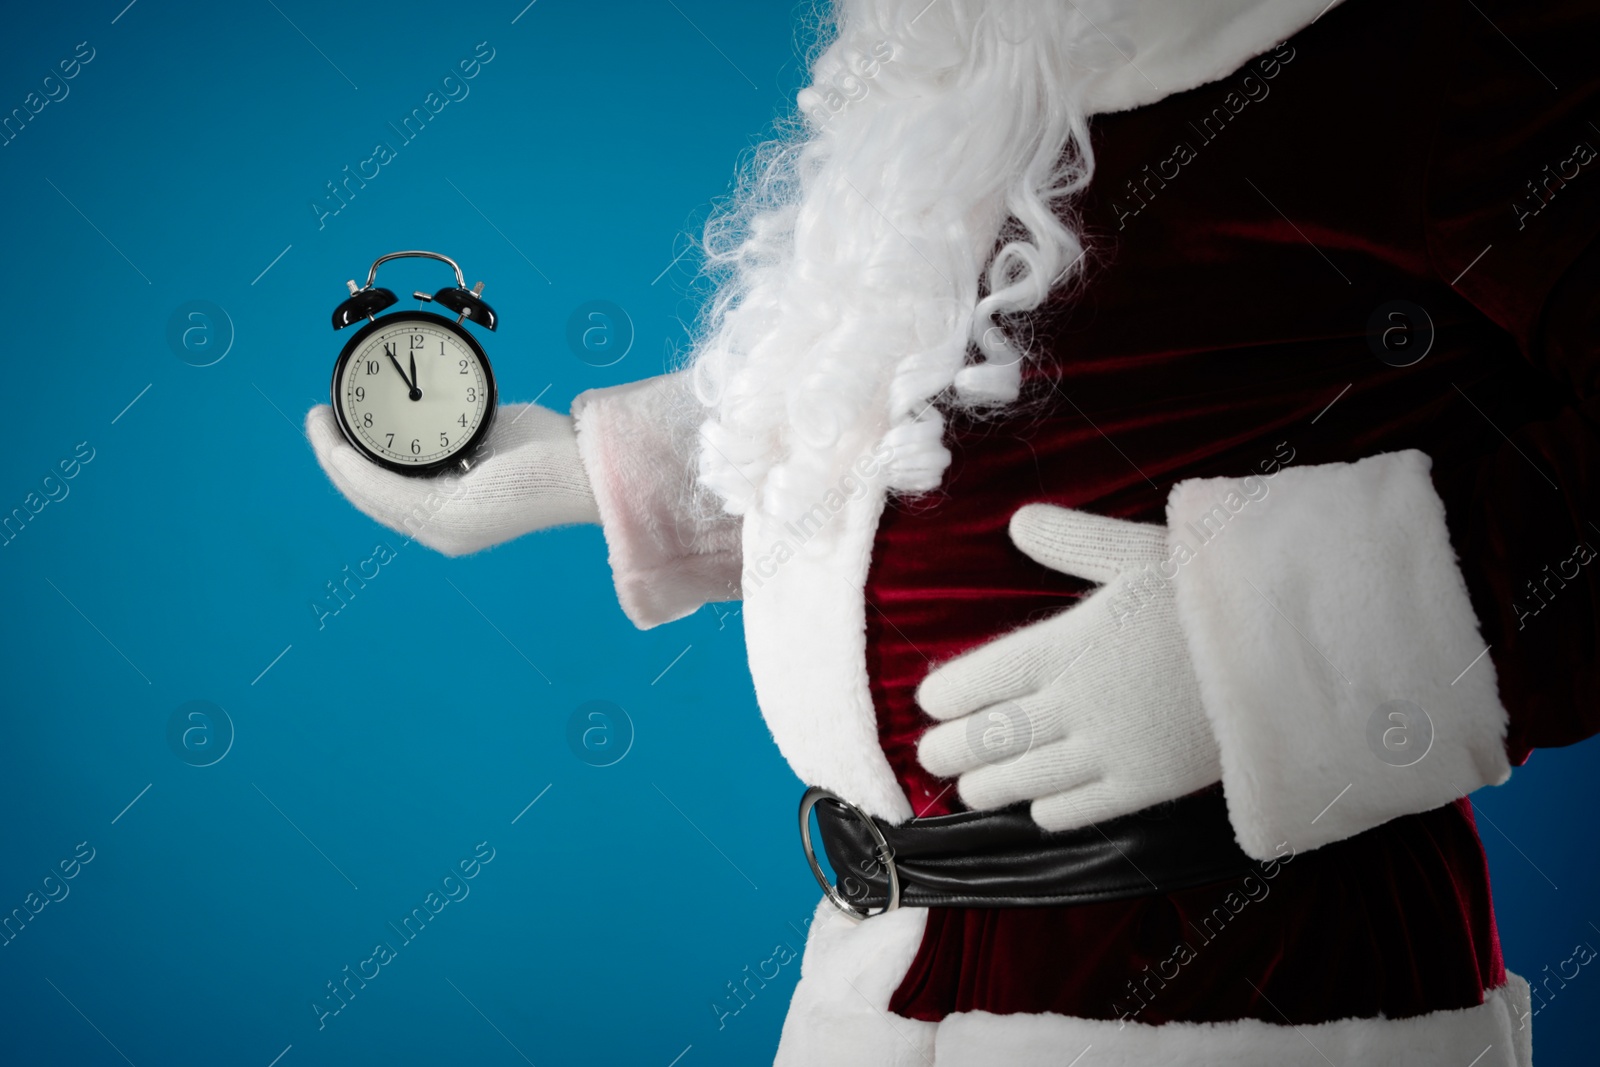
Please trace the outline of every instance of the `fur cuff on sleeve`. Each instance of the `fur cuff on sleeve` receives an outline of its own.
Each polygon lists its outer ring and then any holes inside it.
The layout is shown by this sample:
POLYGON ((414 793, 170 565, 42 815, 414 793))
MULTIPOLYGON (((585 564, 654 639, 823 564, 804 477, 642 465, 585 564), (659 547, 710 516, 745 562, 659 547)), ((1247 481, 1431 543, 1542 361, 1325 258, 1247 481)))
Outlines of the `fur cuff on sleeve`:
POLYGON ((1507 717, 1446 528, 1443 505, 1431 484, 1429 456, 1409 449, 1346 463, 1283 469, 1270 478, 1194 479, 1176 484, 1168 499, 1169 549, 1163 575, 1175 581, 1178 613, 1197 673, 1206 713, 1218 740, 1230 817, 1241 848, 1258 859, 1269 859, 1281 841, 1301 851, 1352 836, 1399 816, 1429 810, 1511 774, 1503 746, 1507 717))
POLYGON ((694 487, 694 449, 701 412, 681 372, 580 393, 572 403, 579 453, 595 495, 619 601, 627 617, 643 630, 684 616, 708 602, 740 598, 740 520, 696 498, 694 487))

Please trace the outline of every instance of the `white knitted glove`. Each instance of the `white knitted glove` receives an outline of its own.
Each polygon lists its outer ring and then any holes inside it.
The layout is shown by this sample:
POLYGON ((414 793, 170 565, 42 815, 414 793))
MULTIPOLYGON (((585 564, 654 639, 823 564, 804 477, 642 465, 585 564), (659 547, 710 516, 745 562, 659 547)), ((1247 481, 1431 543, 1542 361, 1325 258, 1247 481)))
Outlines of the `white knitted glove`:
POLYGON ((1176 615, 1173 586, 1156 568, 1167 555, 1166 527, 1104 517, 1040 503, 1021 508, 1011 517, 1010 534, 1020 549, 1047 567, 1104 584, 1071 608, 1000 637, 931 671, 918 688, 917 701, 934 718, 949 720, 927 730, 918 744, 919 761, 934 775, 959 775, 958 792, 969 808, 988 809, 1030 799, 1033 820, 1048 831, 1076 828, 1182 796, 1221 779, 1220 752, 1202 707, 1196 678, 1176 615))
POLYGON ((579 456, 571 417, 533 404, 502 404, 486 439, 487 455, 465 474, 450 473, 418 478, 387 470, 362 457, 343 437, 330 406, 320 404, 307 412, 306 433, 318 461, 332 482, 359 510, 380 523, 450 557, 468 554, 542 528, 575 523, 598 523, 600 519, 589 480, 579 456))

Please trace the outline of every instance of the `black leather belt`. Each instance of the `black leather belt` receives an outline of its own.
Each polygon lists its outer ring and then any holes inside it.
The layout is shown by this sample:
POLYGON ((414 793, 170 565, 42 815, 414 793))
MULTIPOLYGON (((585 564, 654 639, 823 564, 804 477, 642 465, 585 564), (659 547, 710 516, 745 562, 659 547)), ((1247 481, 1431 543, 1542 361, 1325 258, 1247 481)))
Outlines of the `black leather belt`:
POLYGON ((1220 785, 1155 807, 1076 830, 1047 832, 1032 821, 1027 801, 998 809, 910 819, 897 826, 870 816, 830 791, 813 786, 803 795, 799 812, 802 843, 813 872, 832 902, 848 914, 866 918, 869 907, 888 911, 900 905, 998 907, 1080 904, 1166 892, 1219 881, 1247 873, 1255 862, 1237 847, 1220 785), (809 816, 814 807, 824 851, 838 876, 837 885, 829 883, 812 849, 809 816))

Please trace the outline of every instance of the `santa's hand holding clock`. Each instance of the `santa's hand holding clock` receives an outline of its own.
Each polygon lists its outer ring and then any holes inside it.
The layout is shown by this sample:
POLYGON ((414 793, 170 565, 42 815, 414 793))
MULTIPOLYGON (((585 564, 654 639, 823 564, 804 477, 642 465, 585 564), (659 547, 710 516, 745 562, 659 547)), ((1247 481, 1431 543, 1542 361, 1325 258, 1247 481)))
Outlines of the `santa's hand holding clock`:
POLYGON ((308 412, 304 431, 323 470, 336 487, 368 517, 450 557, 475 552, 531 532, 559 525, 600 522, 592 491, 579 458, 571 417, 530 403, 506 404, 499 412, 476 463, 468 472, 420 479, 381 468, 359 454, 342 435, 329 405, 318 405, 308 412))

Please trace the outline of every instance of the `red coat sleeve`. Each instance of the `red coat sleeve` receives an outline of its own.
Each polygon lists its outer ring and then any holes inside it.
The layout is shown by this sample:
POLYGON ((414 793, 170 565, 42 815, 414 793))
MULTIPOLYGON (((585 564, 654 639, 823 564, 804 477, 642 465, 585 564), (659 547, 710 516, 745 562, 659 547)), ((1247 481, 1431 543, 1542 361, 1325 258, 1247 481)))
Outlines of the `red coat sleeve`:
POLYGON ((1506 751, 1513 764, 1524 763, 1534 747, 1568 745, 1600 732, 1600 453, 1600 144, 1600 65, 1593 60, 1593 42, 1600 38, 1600 9, 1591 3, 1521 5, 1489 2, 1457 6, 1449 71, 1429 166, 1426 228, 1433 271, 1512 337, 1523 355, 1547 380, 1543 398, 1511 409, 1492 396, 1457 386, 1505 438, 1501 446, 1456 484, 1442 486, 1452 537, 1509 716, 1506 751))

